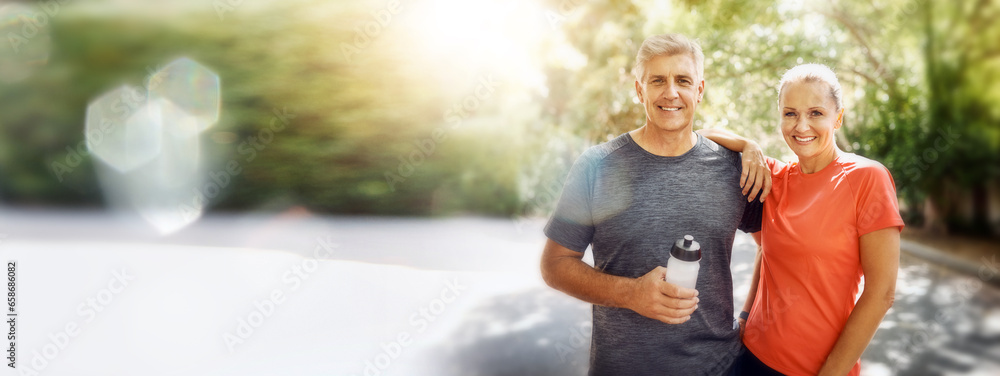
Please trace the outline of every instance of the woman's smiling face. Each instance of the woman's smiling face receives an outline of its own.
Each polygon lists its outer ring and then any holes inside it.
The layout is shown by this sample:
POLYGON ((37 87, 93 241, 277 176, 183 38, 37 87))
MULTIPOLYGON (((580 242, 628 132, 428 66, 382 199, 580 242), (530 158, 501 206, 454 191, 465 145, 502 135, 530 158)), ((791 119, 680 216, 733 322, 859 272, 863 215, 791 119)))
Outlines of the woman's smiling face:
POLYGON ((830 153, 835 148, 834 135, 836 130, 841 128, 843 109, 838 109, 835 99, 831 95, 831 89, 827 83, 820 81, 797 81, 788 83, 781 91, 779 106, 781 130, 784 140, 801 161, 830 153))

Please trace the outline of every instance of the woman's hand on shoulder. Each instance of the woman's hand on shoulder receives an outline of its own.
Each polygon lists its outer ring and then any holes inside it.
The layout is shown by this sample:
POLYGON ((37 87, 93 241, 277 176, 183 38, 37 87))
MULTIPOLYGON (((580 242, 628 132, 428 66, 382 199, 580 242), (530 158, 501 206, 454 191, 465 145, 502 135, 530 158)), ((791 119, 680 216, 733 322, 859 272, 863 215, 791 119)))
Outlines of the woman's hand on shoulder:
POLYGON ((760 194, 759 200, 763 203, 766 196, 770 193, 771 187, 771 173, 762 150, 756 142, 748 141, 742 151, 742 169, 740 181, 743 195, 748 195, 748 202, 760 194))

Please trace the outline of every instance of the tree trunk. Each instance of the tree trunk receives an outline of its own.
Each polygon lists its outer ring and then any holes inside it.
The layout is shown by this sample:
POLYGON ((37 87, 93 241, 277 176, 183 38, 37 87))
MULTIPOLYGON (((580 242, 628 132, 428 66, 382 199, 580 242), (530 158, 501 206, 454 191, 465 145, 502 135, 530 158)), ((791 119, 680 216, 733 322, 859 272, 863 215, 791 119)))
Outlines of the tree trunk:
POLYGON ((975 184, 972 188, 971 196, 972 204, 972 231, 978 235, 992 235, 992 229, 990 224, 989 211, 989 193, 986 182, 982 182, 975 184))
POLYGON ((923 230, 930 234, 940 234, 942 235, 947 234, 947 227, 940 212, 938 203, 936 203, 932 196, 927 196, 923 205, 923 217, 924 221, 923 230))

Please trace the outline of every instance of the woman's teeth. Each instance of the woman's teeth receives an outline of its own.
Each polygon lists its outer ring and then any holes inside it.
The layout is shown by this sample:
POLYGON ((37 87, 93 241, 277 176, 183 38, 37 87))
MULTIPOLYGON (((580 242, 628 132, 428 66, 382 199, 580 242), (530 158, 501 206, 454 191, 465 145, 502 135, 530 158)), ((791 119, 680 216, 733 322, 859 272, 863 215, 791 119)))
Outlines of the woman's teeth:
POLYGON ((813 140, 817 138, 815 137, 803 137, 793 136, 794 139, 801 142, 808 142, 813 140))

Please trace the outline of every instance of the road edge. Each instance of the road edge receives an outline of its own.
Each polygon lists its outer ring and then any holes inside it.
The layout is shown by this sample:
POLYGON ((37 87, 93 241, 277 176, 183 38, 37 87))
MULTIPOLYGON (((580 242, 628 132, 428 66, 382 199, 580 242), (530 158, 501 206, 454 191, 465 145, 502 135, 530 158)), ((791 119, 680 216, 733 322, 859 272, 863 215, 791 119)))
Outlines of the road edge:
POLYGON ((988 283, 996 286, 1000 286, 1000 278, 980 278, 981 269, 988 266, 966 259, 958 257, 930 246, 911 240, 900 238, 900 247, 901 251, 913 256, 923 259, 937 265, 945 267, 957 272, 981 279, 988 283))

